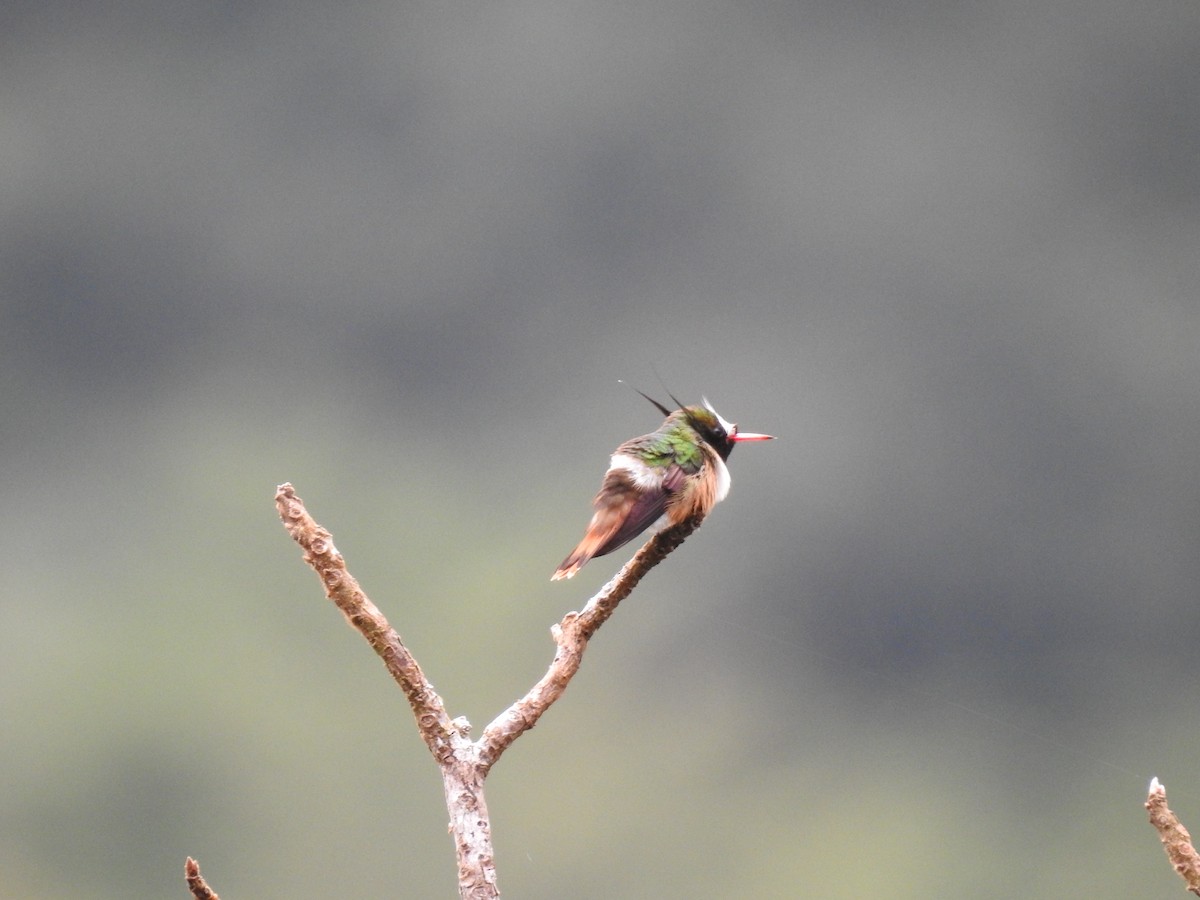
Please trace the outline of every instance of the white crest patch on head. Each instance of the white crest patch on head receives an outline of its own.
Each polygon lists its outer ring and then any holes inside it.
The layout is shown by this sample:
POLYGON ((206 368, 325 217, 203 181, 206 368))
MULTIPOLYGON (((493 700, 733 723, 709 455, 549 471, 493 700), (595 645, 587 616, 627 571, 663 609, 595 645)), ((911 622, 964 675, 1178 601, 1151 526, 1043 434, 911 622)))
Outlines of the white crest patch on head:
POLYGON ((732 435, 736 433, 736 425, 725 420, 715 409, 707 398, 703 396, 702 401, 705 408, 714 415, 727 435, 732 435))

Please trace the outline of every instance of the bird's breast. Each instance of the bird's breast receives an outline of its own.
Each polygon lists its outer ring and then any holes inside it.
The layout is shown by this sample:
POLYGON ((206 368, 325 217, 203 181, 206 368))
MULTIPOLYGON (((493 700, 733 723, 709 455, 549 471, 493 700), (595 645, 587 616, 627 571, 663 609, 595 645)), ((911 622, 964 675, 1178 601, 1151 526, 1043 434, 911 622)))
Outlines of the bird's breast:
POLYGON ((696 514, 707 515, 716 503, 720 502, 728 493, 730 485, 730 479, 727 467, 715 452, 705 453, 705 463, 698 472, 687 477, 683 485, 668 501, 668 517, 672 524, 676 524, 696 514))
POLYGON ((719 502, 724 499, 728 495, 731 484, 731 478, 725 461, 718 455, 713 453, 709 461, 714 465, 716 480, 714 491, 714 503, 719 502))

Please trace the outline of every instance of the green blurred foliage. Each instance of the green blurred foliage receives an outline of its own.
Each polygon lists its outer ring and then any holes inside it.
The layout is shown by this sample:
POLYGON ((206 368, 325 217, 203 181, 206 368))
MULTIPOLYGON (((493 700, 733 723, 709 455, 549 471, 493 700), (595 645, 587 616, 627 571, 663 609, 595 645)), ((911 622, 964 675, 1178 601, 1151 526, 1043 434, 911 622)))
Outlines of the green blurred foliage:
POLYGON ((610 449, 656 424, 656 414, 615 380, 692 400, 706 393, 727 417, 782 439, 734 454, 732 496, 601 631, 563 701, 498 764, 488 783, 502 889, 514 897, 1168 897, 1180 892, 1140 808, 1150 775, 1160 775, 1184 821, 1200 822, 1197 684, 1200 402, 1200 7, 1190 2, 1000 5, 755 2, 622 7, 500 3, 468 11, 429 4, 19 5, 4 13, 0 132, 0 526, 6 561, 0 600, 0 897, 180 897, 187 854, 226 898, 452 896, 454 867, 438 777, 398 691, 322 593, 274 516, 274 485, 291 480, 447 699, 478 730, 541 675, 553 654, 548 626, 584 601, 621 561, 598 559, 567 585, 547 578, 579 536, 610 449))

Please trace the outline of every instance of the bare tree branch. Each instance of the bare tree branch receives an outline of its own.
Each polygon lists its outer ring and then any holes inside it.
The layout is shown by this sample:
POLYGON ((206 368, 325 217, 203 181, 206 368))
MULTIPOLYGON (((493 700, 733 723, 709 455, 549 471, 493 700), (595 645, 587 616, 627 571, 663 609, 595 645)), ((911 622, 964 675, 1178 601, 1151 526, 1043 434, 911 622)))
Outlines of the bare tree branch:
POLYGON ((1167 805, 1165 787, 1157 778, 1152 778, 1145 807, 1149 813, 1150 822, 1157 830, 1167 856, 1176 872, 1182 877, 1191 893, 1200 896, 1200 856, 1193 846, 1190 834, 1167 805))
POLYGON ((219 900, 218 894, 209 887, 201 874, 198 862, 190 857, 185 861, 185 877, 187 885, 195 900, 219 900))
POLYGON ((702 516, 694 516, 675 526, 657 533, 639 551, 585 606, 582 612, 570 612, 551 631, 558 648, 548 670, 526 695, 515 702, 486 727, 480 741, 481 761, 489 768, 520 735, 532 728, 553 703, 560 697, 579 668, 589 640, 612 614, 620 602, 632 592, 643 576, 683 542, 702 522, 702 516))
POLYGON ((471 725, 464 718, 450 719, 443 702, 424 675, 416 661, 379 609, 369 600, 348 570, 329 533, 312 519, 290 483, 277 488, 276 505, 285 527, 304 551, 304 558, 321 580, 327 595, 375 650, 408 699, 421 734, 441 769, 447 806, 457 854, 460 897, 481 900, 499 897, 489 817, 484 794, 484 782, 492 765, 518 737, 533 726, 562 693, 580 666, 588 641, 647 572, 674 550, 702 523, 701 514, 654 535, 625 567, 586 604, 582 612, 570 612, 551 630, 558 648, 548 671, 530 691, 495 719, 476 743, 470 740, 471 725))
POLYGON ((285 528, 304 551, 304 559, 315 571, 325 587, 326 594, 342 612, 351 626, 361 633, 379 656, 408 699, 422 736, 439 763, 450 754, 453 727, 442 700, 398 635, 381 612, 364 593, 346 567, 344 559, 333 543, 331 534, 312 519, 289 482, 277 488, 276 505, 285 528))

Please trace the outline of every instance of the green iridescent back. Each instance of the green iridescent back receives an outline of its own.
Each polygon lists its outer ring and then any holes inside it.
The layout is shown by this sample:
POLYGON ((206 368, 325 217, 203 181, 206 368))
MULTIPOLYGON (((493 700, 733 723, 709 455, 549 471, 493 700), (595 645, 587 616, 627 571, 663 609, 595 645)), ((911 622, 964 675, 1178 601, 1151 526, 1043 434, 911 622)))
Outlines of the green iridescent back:
POLYGON ((675 464, 688 474, 698 472, 703 466, 704 458, 700 447, 702 436, 694 426, 721 431, 719 422, 708 410, 700 406, 693 406, 671 413, 656 432, 629 440, 621 449, 635 454, 650 466, 663 467, 675 464))

